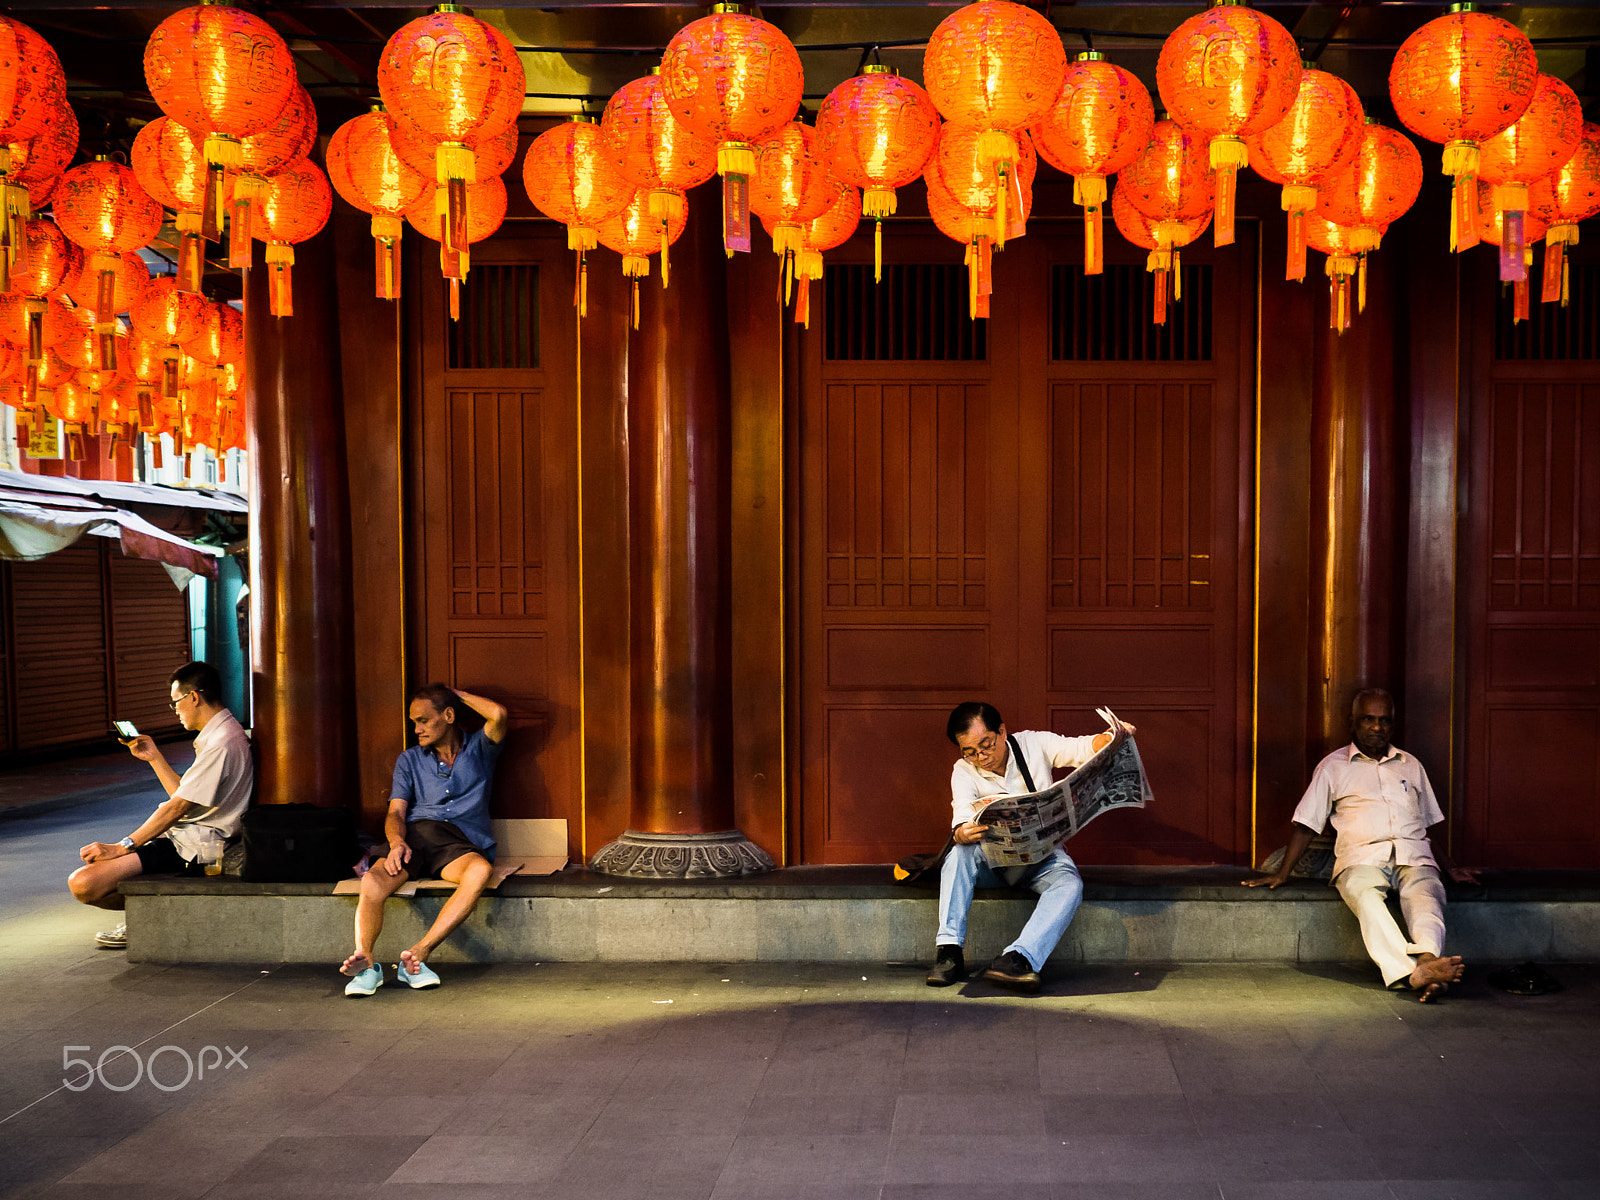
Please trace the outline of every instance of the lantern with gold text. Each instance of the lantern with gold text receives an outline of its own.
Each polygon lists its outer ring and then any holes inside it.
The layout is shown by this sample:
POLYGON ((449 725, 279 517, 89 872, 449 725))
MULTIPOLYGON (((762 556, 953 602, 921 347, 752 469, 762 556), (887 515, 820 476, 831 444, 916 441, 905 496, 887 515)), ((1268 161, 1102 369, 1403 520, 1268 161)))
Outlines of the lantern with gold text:
POLYGON ((449 281, 449 299, 451 320, 459 320, 459 293, 470 266, 470 245, 489 237, 503 222, 507 207, 507 195, 504 183, 498 176, 481 182, 466 185, 463 210, 467 216, 465 234, 458 247, 447 246, 443 240, 448 217, 448 187, 435 187, 431 196, 424 196, 406 215, 408 223, 422 234, 440 243, 441 273, 449 281))
POLYGON ((795 271, 797 286, 795 306, 795 322, 809 328, 811 282, 823 278, 823 254, 841 245, 855 233, 864 211, 860 194, 855 188, 836 181, 836 197, 826 212, 804 225, 801 249, 796 256, 795 271))
POLYGON ((1288 244, 1285 280, 1303 281, 1306 268, 1305 218, 1315 208, 1320 182, 1357 148, 1363 126, 1363 108, 1353 88, 1340 78, 1306 63, 1303 68, 1297 96, 1284 118, 1269 129, 1246 138, 1250 164, 1263 177, 1282 186, 1281 207, 1288 215, 1288 244))
MULTIPOLYGON (((103 158, 67 170, 58 186, 54 202, 54 216, 63 233, 83 251, 88 260, 84 272, 96 278, 96 330, 108 340, 116 333, 116 288, 123 255, 148 245, 160 230, 163 215, 161 206, 144 191, 130 168, 103 158)), ((107 340, 105 346, 104 366, 115 369, 115 341, 107 340)))
POLYGON ((1209 141, 1209 163, 1216 176, 1214 243, 1220 246, 1233 242, 1236 172, 1249 164, 1245 137, 1263 132, 1278 123, 1296 100, 1302 68, 1298 48, 1291 33, 1273 18, 1230 0, 1214 0, 1213 8, 1186 19, 1164 42, 1157 65, 1158 89, 1166 109, 1181 125, 1209 141))
MULTIPOLYGON (((487 135, 473 147, 473 161, 465 183, 470 185, 503 175, 515 161, 519 143, 519 132, 516 123, 511 123, 499 132, 487 135)), ((435 164, 440 143, 404 121, 395 119, 392 135, 394 149, 406 164, 433 183, 436 172, 435 164)))
POLYGON ((687 191, 716 175, 717 143, 697 135, 673 118, 667 102, 659 72, 655 67, 650 75, 631 81, 615 92, 605 107, 600 128, 617 169, 628 184, 646 193, 650 216, 659 234, 663 288, 669 286, 669 231, 672 223, 687 221, 687 191))
POLYGON ((795 118, 803 92, 803 73, 799 56, 789 39, 776 27, 737 4, 713 4, 711 13, 683 27, 672 37, 661 61, 661 80, 669 111, 691 133, 717 145, 717 171, 723 178, 723 238, 726 252, 750 251, 749 181, 755 170, 755 145, 795 118))
POLYGON ((81 311, 94 313, 97 344, 96 369, 116 370, 118 348, 124 344, 120 329, 114 319, 115 314, 126 312, 143 296, 150 283, 149 271, 141 258, 132 252, 118 256, 111 293, 112 313, 102 315, 95 307, 102 301, 98 274, 83 269, 84 261, 81 251, 69 242, 77 268, 69 272, 61 290, 81 311))
MULTIPOLYGON (((924 172, 930 215, 939 231, 964 246, 964 264, 968 271, 970 319, 987 318, 992 294, 992 262, 997 216, 995 207, 1000 187, 992 174, 977 167, 975 158, 969 157, 965 160, 981 175, 988 188, 986 196, 988 208, 976 211, 968 206, 946 182, 943 172, 941 152, 936 151, 925 164, 924 172)), ((1007 217, 1024 223, 1031 210, 1032 194, 1030 173, 1027 187, 1022 189, 1020 207, 1007 217)), ((946 136, 966 137, 965 133, 946 125, 941 128, 940 143, 942 148, 946 136)), ((1020 169, 1014 174, 1018 183, 1022 182, 1020 169)), ((976 189, 967 188, 969 196, 976 189)))
POLYGON ((1111 202, 1113 219, 1118 230, 1127 241, 1148 251, 1146 270, 1153 275, 1152 319, 1154 324, 1165 325, 1170 301, 1179 303, 1182 299, 1181 250, 1202 235, 1211 222, 1212 212, 1208 207, 1199 216, 1187 219, 1153 219, 1140 212, 1125 195, 1128 190, 1125 174, 1119 181, 1111 202))
POLYGON ((995 175, 997 198, 994 245, 1003 249, 1007 235, 1020 224, 1006 211, 1022 198, 1014 167, 1020 154, 1020 134, 1045 116, 1061 90, 1068 65, 1059 34, 1043 15, 1011 0, 978 0, 945 16, 930 37, 924 56, 924 79, 929 95, 945 121, 979 130, 978 154, 981 165, 995 175))
POLYGON ((996 248, 1003 246, 1005 237, 1022 237, 1026 231, 1025 218, 1017 203, 1020 197, 1028 202, 1022 207, 1031 208, 1032 187, 1037 171, 1037 160, 1031 136, 1027 131, 1018 131, 1013 140, 1013 158, 1006 186, 1002 187, 998 175, 986 159, 983 147, 984 131, 976 127, 947 123, 941 127, 935 154, 939 186, 970 212, 991 217, 995 225, 990 234, 996 248), (998 225, 1003 218, 1009 225, 1003 230, 998 225))
POLYGON ((203 148, 203 139, 168 117, 159 117, 145 125, 134 140, 130 161, 138 182, 149 196, 175 213, 174 225, 181 235, 177 275, 181 285, 193 291, 200 291, 204 267, 204 212, 210 175, 203 148))
MULTIPOLYGON (((1547 232, 1547 224, 1535 211, 1527 210, 1517 215, 1518 235, 1522 243, 1517 252, 1520 272, 1510 280, 1502 279, 1502 283, 1510 282, 1513 290, 1513 324, 1528 319, 1530 314, 1530 292, 1529 273, 1533 258, 1533 247, 1547 232)), ((1478 236, 1482 241, 1499 248, 1501 264, 1505 259, 1505 252, 1513 224, 1511 212, 1504 207, 1505 195, 1497 188, 1479 188, 1478 236)))
POLYGON ((65 78, 55 50, 33 29, 9 17, 0 16, 0 210, 0 251, 5 261, 0 267, 0 285, 4 285, 3 272, 15 259, 21 223, 32 214, 28 187, 14 178, 10 146, 42 136, 65 103, 65 78))
MULTIPOLYGON (((0 173, 0 186, 10 198, 3 201, 4 210, 12 215, 4 218, 9 228, 5 236, 15 241, 20 223, 47 203, 78 148, 79 126, 71 105, 63 98, 46 129, 32 138, 0 146, 0 162, 9 154, 10 171, 0 173)), ((12 253, 0 253, 0 291, 10 290, 8 276, 12 260, 12 253)))
POLYGON ((1583 123, 1581 108, 1572 90, 1558 78, 1540 73, 1534 96, 1527 109, 1512 125, 1480 144, 1479 179, 1493 186, 1494 209, 1503 214, 1505 237, 1495 242, 1500 248, 1499 268, 1501 281, 1526 281, 1526 268, 1521 246, 1523 215, 1529 208, 1529 185, 1559 169, 1574 155, 1582 139, 1583 123))
POLYGON ((601 222, 620 213, 632 198, 633 190, 616 167, 599 126, 588 118, 577 118, 544 132, 530 145, 522 167, 524 185, 532 204, 548 217, 566 226, 568 247, 578 253, 575 304, 581 316, 586 313, 586 252, 598 245, 596 229, 601 222))
POLYGON ((1367 119, 1353 153, 1326 178, 1320 188, 1315 214, 1347 230, 1359 262, 1358 311, 1364 311, 1366 287, 1366 255, 1379 247, 1384 229, 1410 209, 1420 191, 1423 171, 1421 158, 1413 143, 1403 133, 1367 119))
POLYGON ((522 110, 526 75, 516 51, 505 34, 456 5, 444 4, 430 14, 412 20, 389 39, 380 60, 378 82, 385 106, 396 118, 435 142, 434 180, 446 189, 446 220, 443 245, 450 250, 466 248, 466 186, 476 179, 476 151, 483 142, 504 136, 522 110))
POLYGON ((1198 221, 1212 212, 1215 184, 1206 144, 1174 121, 1165 119, 1155 122, 1149 144, 1138 157, 1119 172, 1118 194, 1124 197, 1123 201, 1149 220, 1182 223, 1198 221))
POLYGON ((149 433, 157 432, 154 406, 158 399, 164 402, 166 398, 158 396, 166 374, 165 346, 144 336, 136 328, 122 339, 119 355, 123 374, 134 381, 134 395, 139 408, 138 422, 142 431, 149 433))
POLYGON ((398 154, 395 143, 396 124, 390 115, 376 108, 341 125, 329 141, 326 154, 328 176, 335 190, 355 208, 370 215, 375 251, 375 285, 377 298, 398 299, 401 291, 400 264, 404 214, 432 192, 431 178, 415 170, 398 154))
MULTIPOLYGON (((152 280, 144 297, 130 309, 129 315, 136 338, 159 348, 162 367, 162 395, 170 399, 177 396, 178 383, 177 368, 182 345, 194 338, 205 320, 208 301, 198 294, 180 288, 172 276, 162 276, 152 280)), ((142 369, 135 364, 134 373, 143 379, 142 369)))
POLYGON ((1507 128, 1521 116, 1533 98, 1538 76, 1536 53, 1529 39, 1508 20, 1476 11, 1474 4, 1454 4, 1450 12, 1423 25, 1406 39, 1394 58, 1389 75, 1389 93, 1399 120, 1416 135, 1444 144, 1443 171, 1455 179, 1450 228, 1452 250, 1464 250, 1477 243, 1477 183, 1480 143, 1507 128))
POLYGON ((270 281, 270 312, 276 317, 293 315, 292 282, 293 246, 319 234, 331 215, 331 189, 325 174, 314 163, 303 161, 271 178, 252 210, 252 236, 266 243, 265 261, 272 274, 270 281))
POLYGON ((649 193, 640 189, 622 212, 600 222, 596 228, 599 244, 622 256, 624 276, 631 280, 632 324, 637 330, 639 322, 639 280, 650 273, 649 256, 661 250, 664 238, 669 244, 682 235, 687 223, 686 209, 675 219, 669 218, 664 234, 658 227, 661 222, 651 214, 649 193))
POLYGON ((1577 244, 1579 237, 1578 222, 1600 213, 1600 125, 1584 123, 1578 148, 1565 164, 1551 174, 1535 182, 1530 189, 1530 210, 1548 223, 1545 262, 1541 298, 1545 302, 1560 300, 1564 306, 1569 300, 1565 246, 1577 244))
POLYGON ((840 83, 826 96, 817 115, 817 155, 840 184, 861 189, 861 212, 874 222, 874 279, 882 279, 882 220, 897 210, 896 190, 918 179, 937 144, 940 123, 938 112, 928 94, 917 83, 902 78, 891 68, 876 64, 862 66, 862 73, 840 83))
POLYGON ((259 17, 213 0, 172 13, 152 32, 144 51, 144 73, 153 98, 166 116, 201 137, 207 180, 202 206, 203 237, 214 239, 221 235, 226 172, 243 165, 242 139, 270 128, 298 87, 295 64, 285 41, 259 17))
POLYGON ((282 111, 268 128, 241 140, 241 163, 231 178, 229 245, 229 267, 246 270, 251 264, 252 248, 250 208, 263 194, 267 180, 304 159, 316 141, 317 125, 315 108, 304 88, 297 83, 282 111))
POLYGON ((1085 274, 1103 273, 1103 210, 1108 196, 1107 177, 1118 172, 1142 152, 1150 140, 1154 122, 1153 106, 1147 88, 1130 72, 1108 62, 1098 53, 1084 52, 1067 69, 1064 85, 1049 112, 1030 130, 1039 155, 1074 179, 1074 202, 1085 208, 1085 274))
POLYGON ((67 309, 51 296, 59 291, 68 268, 68 242, 55 225, 48 220, 25 221, 17 246, 18 258, 11 275, 11 290, 0 299, 0 335, 25 349, 28 368, 23 380, 30 404, 37 390, 36 367, 43 360, 47 348, 58 346, 69 336, 82 328, 75 309, 67 309))
POLYGON ((42 298, 62 290, 72 265, 71 244, 54 222, 46 219, 34 219, 24 222, 16 267, 12 270, 9 290, 29 296, 42 298))
POLYGON ((756 145, 756 168, 751 180, 749 203, 751 212, 761 219, 771 234, 774 252, 782 258, 785 299, 793 276, 794 257, 801 247, 805 225, 828 209, 835 197, 835 184, 826 165, 815 154, 816 134, 812 128, 797 120, 783 127, 756 145))

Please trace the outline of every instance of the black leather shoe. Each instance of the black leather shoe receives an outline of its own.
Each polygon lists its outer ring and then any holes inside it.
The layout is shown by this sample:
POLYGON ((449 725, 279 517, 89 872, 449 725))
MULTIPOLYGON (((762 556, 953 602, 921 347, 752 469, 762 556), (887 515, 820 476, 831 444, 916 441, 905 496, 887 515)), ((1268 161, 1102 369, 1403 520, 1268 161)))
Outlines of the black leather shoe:
POLYGON ((1039 975, 1024 956, 1015 951, 1008 951, 992 962, 990 966, 983 974, 984 978, 1001 987, 1022 993, 1033 994, 1040 992, 1041 983, 1039 975))
POLYGON ((938 945, 936 959, 926 979, 928 986, 941 987, 948 986, 964 978, 966 974, 962 947, 954 945, 938 945))

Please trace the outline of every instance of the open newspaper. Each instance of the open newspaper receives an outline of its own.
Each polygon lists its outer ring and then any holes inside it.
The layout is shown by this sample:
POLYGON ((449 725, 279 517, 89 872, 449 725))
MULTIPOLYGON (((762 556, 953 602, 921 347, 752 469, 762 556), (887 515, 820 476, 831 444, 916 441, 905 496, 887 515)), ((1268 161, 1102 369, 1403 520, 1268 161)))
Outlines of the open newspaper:
POLYGON ((1033 865, 1042 861, 1099 815, 1114 808, 1144 808, 1152 796, 1135 740, 1113 713, 1104 708, 1096 710, 1112 731, 1114 739, 1066 777, 1037 792, 995 797, 970 819, 989 826, 981 841, 987 864, 994 868, 1033 865))

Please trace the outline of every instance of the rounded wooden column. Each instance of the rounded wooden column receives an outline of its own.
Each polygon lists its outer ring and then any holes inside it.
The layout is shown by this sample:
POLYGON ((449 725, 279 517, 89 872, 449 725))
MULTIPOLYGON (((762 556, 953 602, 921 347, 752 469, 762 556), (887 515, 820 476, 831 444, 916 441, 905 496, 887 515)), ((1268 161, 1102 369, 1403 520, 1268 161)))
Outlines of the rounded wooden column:
POLYGON ((1398 359, 1395 331, 1395 277, 1382 254, 1370 256, 1366 308, 1342 336, 1326 327, 1327 297, 1317 306, 1320 325, 1312 406, 1311 607, 1312 633, 1308 733, 1313 760, 1349 740, 1349 706, 1354 692, 1368 686, 1400 692, 1397 622, 1405 612, 1401 563, 1404 486, 1396 476, 1400 427, 1396 411, 1398 359))
POLYGON ((267 270, 259 264, 247 273, 245 316, 251 494, 249 535, 254 733, 258 771, 256 795, 261 803, 307 802, 331 806, 357 805, 350 560, 351 535, 340 383, 339 321, 331 230, 297 247, 293 275, 294 315, 280 318, 270 315, 267 270))
POLYGON ((633 783, 628 832, 594 856, 593 866, 608 873, 641 876, 737 875, 772 868, 771 860, 733 827, 730 527, 730 369, 725 267, 715 206, 699 205, 682 240, 671 250, 671 289, 663 293, 654 278, 643 286, 640 327, 630 341, 628 378, 632 569, 631 688, 633 783))

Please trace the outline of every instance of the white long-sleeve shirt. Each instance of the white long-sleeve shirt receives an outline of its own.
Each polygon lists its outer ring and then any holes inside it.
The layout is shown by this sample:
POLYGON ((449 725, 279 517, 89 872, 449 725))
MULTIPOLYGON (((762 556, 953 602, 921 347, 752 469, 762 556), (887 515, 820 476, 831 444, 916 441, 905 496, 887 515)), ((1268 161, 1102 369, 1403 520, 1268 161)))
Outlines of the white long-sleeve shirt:
POLYGON ((1053 770, 1075 768, 1093 756, 1095 735, 1068 737, 1047 731, 1022 730, 1012 734, 1032 776, 1033 788, 1029 787, 1016 760, 1017 756, 1008 750, 1004 775, 988 771, 965 759, 957 759, 952 772, 952 828, 970 822, 979 808, 990 799, 1000 795, 1021 794, 1047 787, 1053 780, 1053 770))
POLYGON ((1381 760, 1368 757, 1352 743, 1331 753, 1320 762, 1293 816, 1294 822, 1320 834, 1330 821, 1336 831, 1334 878, 1351 865, 1385 866, 1392 856, 1396 866, 1437 865, 1426 830, 1444 819, 1425 771, 1418 759, 1392 746, 1381 760))

